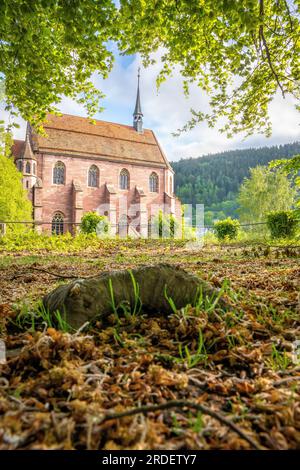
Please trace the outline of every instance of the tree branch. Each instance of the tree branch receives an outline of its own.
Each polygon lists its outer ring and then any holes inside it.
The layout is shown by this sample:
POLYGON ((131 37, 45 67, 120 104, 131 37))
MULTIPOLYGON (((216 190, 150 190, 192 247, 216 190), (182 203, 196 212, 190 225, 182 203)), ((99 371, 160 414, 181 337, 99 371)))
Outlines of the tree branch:
POLYGON ((264 16, 264 0, 259 0, 260 2, 260 13, 261 23, 259 27, 259 30, 260 44, 262 40, 262 42, 265 50, 268 63, 274 77, 282 93, 282 96, 285 97, 285 93, 281 83, 277 74, 274 68, 271 57, 269 48, 266 41, 264 34, 263 22, 264 16))
POLYGON ((283 2, 285 5, 289 19, 290 26, 291 32, 294 32, 294 30, 291 14, 287 0, 283 0, 283 2))
POLYGON ((151 412, 173 408, 189 408, 197 410, 203 413, 212 417, 229 428, 236 433, 243 439, 247 441, 254 449, 258 450, 262 450, 262 447, 258 444, 235 424, 227 418, 215 411, 203 405, 188 401, 182 400, 173 400, 157 405, 147 405, 134 408, 128 410, 123 412, 117 413, 109 412, 101 418, 101 423, 105 422, 109 420, 119 419, 124 417, 131 416, 142 413, 143 414, 151 412))
MULTIPOLYGON (((31 267, 27 268, 30 270, 34 270, 40 272, 45 273, 52 276, 63 279, 77 279, 80 277, 78 276, 71 276, 55 273, 49 271, 45 269, 40 268, 36 268, 31 266, 31 267)), ((24 276, 27 273, 20 273, 22 274, 17 274, 12 277, 11 280, 13 280, 24 276)))

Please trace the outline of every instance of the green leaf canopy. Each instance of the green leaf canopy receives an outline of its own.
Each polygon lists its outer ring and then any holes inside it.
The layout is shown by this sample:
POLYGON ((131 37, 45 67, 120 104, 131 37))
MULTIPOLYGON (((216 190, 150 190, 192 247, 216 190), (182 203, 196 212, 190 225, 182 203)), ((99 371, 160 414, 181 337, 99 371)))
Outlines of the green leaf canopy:
POLYGON ((210 104, 209 111, 193 110, 191 119, 184 127, 184 131, 193 127, 199 122, 206 120, 210 126, 215 126, 221 117, 221 129, 229 135, 242 131, 248 134, 260 132, 268 135, 272 132, 267 109, 278 90, 284 96, 291 95, 298 101, 300 97, 299 79, 300 25, 299 14, 300 0, 120 0, 120 7, 112 0, 2 0, 0 4, 0 75, 6 83, 6 102, 9 107, 17 108, 22 116, 37 126, 65 95, 85 104, 90 116, 99 108, 100 91, 95 89, 90 76, 97 71, 105 78, 111 69, 113 57, 110 41, 117 43, 120 51, 125 54, 141 53, 145 65, 151 63, 154 52, 162 51, 162 69, 157 80, 159 84, 170 75, 175 68, 179 68, 184 79, 184 89, 187 94, 191 83, 195 82, 203 92, 208 93, 210 104))

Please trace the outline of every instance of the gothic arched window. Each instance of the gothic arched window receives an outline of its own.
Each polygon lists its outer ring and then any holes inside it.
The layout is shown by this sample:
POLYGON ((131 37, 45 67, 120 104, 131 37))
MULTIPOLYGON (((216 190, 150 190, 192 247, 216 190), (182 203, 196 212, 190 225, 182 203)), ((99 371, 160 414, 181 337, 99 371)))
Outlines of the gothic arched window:
POLYGON ((25 171, 26 173, 30 174, 30 164, 28 161, 26 164, 25 171))
POLYGON ((20 160, 18 160, 17 165, 17 169, 21 172, 23 172, 23 162, 20 160))
POLYGON ((99 171, 97 166, 96 165, 92 165, 89 169, 88 174, 88 186, 91 187, 98 187, 99 183, 99 171))
POLYGON ((33 173, 35 176, 36 172, 36 165, 37 164, 33 163, 33 173))
POLYGON ((129 173, 126 169, 122 169, 120 173, 119 181, 119 185, 120 189, 124 190, 129 189, 129 173))
POLYGON ((63 185, 65 182, 65 166, 62 162, 58 161, 55 165, 53 169, 53 184, 63 185))
POLYGON ((158 175, 154 172, 150 174, 149 181, 149 188, 150 192, 158 192, 158 175))
POLYGON ((64 233, 64 219, 62 213, 58 212, 56 213, 55 213, 52 219, 52 234, 56 235, 60 235, 64 233))

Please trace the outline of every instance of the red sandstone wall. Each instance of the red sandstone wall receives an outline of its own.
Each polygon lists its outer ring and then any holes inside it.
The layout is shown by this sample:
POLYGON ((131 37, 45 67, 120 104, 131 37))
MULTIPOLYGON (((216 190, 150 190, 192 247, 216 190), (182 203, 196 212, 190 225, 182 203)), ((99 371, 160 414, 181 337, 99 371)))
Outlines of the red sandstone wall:
MULTIPOLYGON (((150 204, 164 204, 164 191, 169 192, 169 185, 165 187, 168 180, 169 171, 165 169, 126 164, 122 164, 86 158, 70 157, 63 156, 57 157, 49 155, 40 155, 38 158, 38 175, 42 180, 43 184, 42 195, 42 217, 43 221, 51 221, 54 213, 58 211, 63 212, 66 221, 73 222, 73 180, 80 184, 83 194, 83 213, 88 211, 95 210, 103 203, 106 203, 105 188, 105 183, 113 185, 118 194, 126 195, 128 204, 136 202, 136 186, 144 190, 146 197, 141 198, 143 204, 146 204, 149 214, 150 214, 150 204), (53 185, 53 167, 57 161, 62 161, 66 167, 66 174, 65 185, 53 185), (88 170, 91 165, 97 165, 100 173, 99 184, 99 188, 90 188, 87 186, 88 178, 88 170), (126 191, 119 190, 119 174, 122 168, 126 168, 129 172, 130 176, 130 189, 126 191), (149 177, 153 170, 159 175, 159 193, 149 193, 149 177)), ((117 208, 117 218, 120 212, 117 208)))

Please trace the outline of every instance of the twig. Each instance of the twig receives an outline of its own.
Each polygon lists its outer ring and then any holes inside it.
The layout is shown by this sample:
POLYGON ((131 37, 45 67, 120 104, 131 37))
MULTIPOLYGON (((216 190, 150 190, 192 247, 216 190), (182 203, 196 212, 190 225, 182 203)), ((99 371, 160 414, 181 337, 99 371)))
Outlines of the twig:
POLYGON ((75 337, 80 335, 78 334, 81 334, 82 330, 87 326, 88 326, 90 322, 88 321, 86 322, 78 329, 74 335, 75 337))
MULTIPOLYGON (((72 276, 62 275, 48 271, 44 269, 38 268, 30 267, 27 269, 31 270, 29 269, 33 270, 46 273, 52 276, 63 279, 77 279, 80 277, 78 276, 72 276)), ((26 276, 26 271, 25 273, 23 272, 24 273, 14 275, 9 279, 12 280, 20 278, 22 278, 25 274, 26 276)))
POLYGON ((291 14, 288 3, 286 0, 283 0, 284 3, 286 8, 289 19, 290 26, 291 32, 294 32, 293 22, 292 19, 291 14))
POLYGON ((291 382, 294 382, 300 380, 300 376, 296 376, 292 377, 288 377, 274 382, 273 385, 275 387, 277 387, 281 385, 287 384, 291 382))
POLYGON ((43 272, 48 274, 59 278, 70 279, 78 279, 79 276, 74 276, 61 275, 57 273, 54 273, 44 269, 40 268, 36 268, 31 266, 30 269, 37 271, 43 272))
MULTIPOLYGON (((95 275, 89 276, 83 277, 85 276, 73 275, 65 275, 52 272, 49 271, 41 268, 37 268, 31 266, 27 268, 36 271, 45 273, 58 278, 65 279, 89 279, 94 278, 99 276, 99 273, 95 275)), ((11 279, 11 280, 19 278, 23 276, 24 276, 25 273, 21 273, 23 274, 18 274, 13 276, 11 279)))
POLYGON ((264 18, 264 0, 260 0, 260 11, 261 23, 259 29, 259 35, 261 40, 262 40, 266 54, 267 59, 269 66, 276 81, 282 93, 283 97, 285 97, 285 93, 282 85, 279 79, 278 75, 274 69, 270 53, 264 34, 263 20, 264 18))
POLYGON ((228 427, 249 443, 254 449, 258 450, 262 450, 262 447, 231 421, 223 416, 217 412, 210 409, 203 405, 188 401, 182 400, 172 400, 165 403, 160 404, 156 405, 147 405, 134 408, 128 410, 123 412, 117 413, 113 413, 109 412, 101 418, 101 423, 105 422, 109 420, 119 419, 123 417, 132 416, 140 413, 144 414, 150 412, 154 412, 160 410, 164 410, 172 408, 190 408, 195 409, 203 413, 212 417, 228 427))
POLYGON ((300 366, 297 367, 291 370, 283 370, 278 372, 278 374, 282 376, 286 375, 290 375, 294 373, 300 372, 300 366))
POLYGON ((190 376, 189 374, 189 381, 195 384, 196 385, 200 388, 205 389, 207 386, 206 382, 202 382, 193 376, 190 376))

